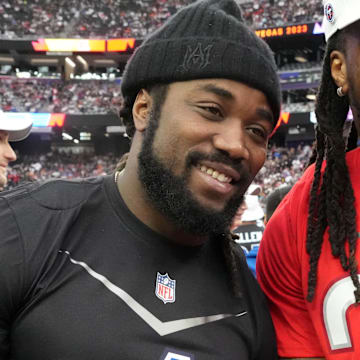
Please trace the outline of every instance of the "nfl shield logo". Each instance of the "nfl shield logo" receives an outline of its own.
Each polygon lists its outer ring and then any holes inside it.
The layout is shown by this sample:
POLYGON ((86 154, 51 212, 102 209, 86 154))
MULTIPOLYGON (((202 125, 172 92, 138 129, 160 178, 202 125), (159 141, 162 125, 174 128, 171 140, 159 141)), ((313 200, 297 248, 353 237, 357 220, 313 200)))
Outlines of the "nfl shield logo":
POLYGON ((324 6, 324 8, 325 16, 327 20, 331 23, 334 22, 334 11, 333 6, 329 3, 324 6))
POLYGON ((174 303, 175 301, 175 296, 176 280, 172 280, 167 273, 163 275, 158 272, 157 275, 156 284, 156 288, 155 293, 158 298, 164 302, 164 304, 169 303, 174 303))

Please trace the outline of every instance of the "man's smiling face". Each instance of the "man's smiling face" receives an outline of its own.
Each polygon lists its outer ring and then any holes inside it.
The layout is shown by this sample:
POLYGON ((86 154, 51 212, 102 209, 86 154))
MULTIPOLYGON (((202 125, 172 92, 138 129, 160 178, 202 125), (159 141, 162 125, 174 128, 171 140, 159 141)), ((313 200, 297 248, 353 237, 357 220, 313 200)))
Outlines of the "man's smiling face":
POLYGON ((173 83, 169 87, 168 92, 161 109, 155 102, 150 118, 149 125, 145 132, 141 151, 139 155, 139 171, 140 179, 152 204, 173 222, 186 231, 196 234, 203 234, 223 232, 229 227, 232 219, 243 198, 243 194, 265 161, 268 138, 273 128, 274 122, 268 101, 263 93, 236 81, 221 79, 207 79, 173 83))

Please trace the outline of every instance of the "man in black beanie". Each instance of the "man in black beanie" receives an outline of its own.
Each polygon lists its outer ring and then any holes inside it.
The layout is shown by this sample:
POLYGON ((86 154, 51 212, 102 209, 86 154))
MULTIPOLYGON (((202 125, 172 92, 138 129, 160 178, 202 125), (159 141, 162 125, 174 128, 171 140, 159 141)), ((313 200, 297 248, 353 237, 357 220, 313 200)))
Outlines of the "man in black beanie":
POLYGON ((0 358, 16 360, 63 359, 190 360, 277 359, 273 326, 262 294, 229 230, 231 222, 247 188, 265 160, 268 139, 278 118, 280 109, 280 89, 272 54, 266 44, 244 25, 239 7, 234 0, 203 0, 184 8, 144 41, 131 58, 124 73, 122 87, 125 102, 122 114, 128 134, 132 139, 131 148, 114 175, 75 181, 54 181, 26 186, 0 197, 0 358))

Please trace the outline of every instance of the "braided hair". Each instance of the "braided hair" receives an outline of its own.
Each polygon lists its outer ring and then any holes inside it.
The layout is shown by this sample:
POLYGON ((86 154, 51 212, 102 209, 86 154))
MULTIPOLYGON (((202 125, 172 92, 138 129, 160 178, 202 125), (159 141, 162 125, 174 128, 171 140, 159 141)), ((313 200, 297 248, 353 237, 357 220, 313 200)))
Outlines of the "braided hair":
MULTIPOLYGON (((240 298, 242 295, 240 287, 241 281, 240 274, 241 276, 241 269, 245 263, 243 257, 235 240, 238 236, 230 232, 230 228, 227 233, 218 235, 217 236, 221 242, 226 265, 229 275, 232 289, 235 296, 236 297, 240 298)), ((126 129, 127 135, 132 138, 136 132, 132 115, 132 110, 135 99, 134 97, 125 97, 124 100, 123 105, 120 111, 120 116, 126 129)), ((160 109, 164 102, 165 101, 169 86, 165 84, 166 85, 156 85, 145 89, 150 93, 153 98, 154 104, 157 103, 160 109)), ((129 153, 125 153, 116 165, 115 172, 120 172, 125 168, 129 153)))
POLYGON ((343 129, 349 109, 349 101, 347 96, 339 97, 336 92, 337 88, 331 74, 331 61, 330 56, 332 51, 337 50, 345 53, 345 37, 347 29, 335 33, 328 41, 323 62, 322 78, 317 97, 315 109, 318 123, 316 129, 316 141, 310 163, 315 163, 314 177, 310 194, 308 222, 307 229, 306 250, 309 255, 308 291, 307 299, 310 303, 314 297, 317 280, 317 269, 325 232, 328 229, 332 255, 339 260, 343 269, 349 273, 355 288, 354 292, 356 303, 360 303, 360 285, 357 273, 357 263, 355 256, 357 241, 355 199, 345 158, 346 152, 346 140, 343 136, 343 129), (325 170, 323 170, 323 160, 326 160, 325 170))

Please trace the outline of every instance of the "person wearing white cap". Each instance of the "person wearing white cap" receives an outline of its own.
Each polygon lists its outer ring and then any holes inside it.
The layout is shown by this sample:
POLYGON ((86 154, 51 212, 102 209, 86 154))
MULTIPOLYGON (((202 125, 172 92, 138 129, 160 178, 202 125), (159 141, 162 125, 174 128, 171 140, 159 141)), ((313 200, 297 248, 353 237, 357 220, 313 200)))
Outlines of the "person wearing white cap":
POLYGON ((359 170, 360 148, 351 149, 353 143, 347 140, 348 132, 344 130, 350 106, 354 119, 354 127, 360 135, 360 0, 324 0, 324 30, 327 44, 323 64, 322 76, 317 97, 315 111, 317 119, 315 150, 311 159, 312 164, 280 205, 266 226, 260 247, 257 262, 257 279, 268 298, 277 336, 279 357, 288 359, 311 358, 337 360, 360 359, 360 305, 360 292, 359 271, 360 251, 358 242, 360 231, 360 182, 359 170))
POLYGON ((16 155, 9 142, 15 141, 19 141, 25 139, 29 134, 31 130, 32 125, 32 121, 28 119, 18 120, 11 120, 7 119, 3 113, 0 113, 0 191, 2 191, 6 185, 7 181, 7 167, 10 162, 16 160, 16 155))

